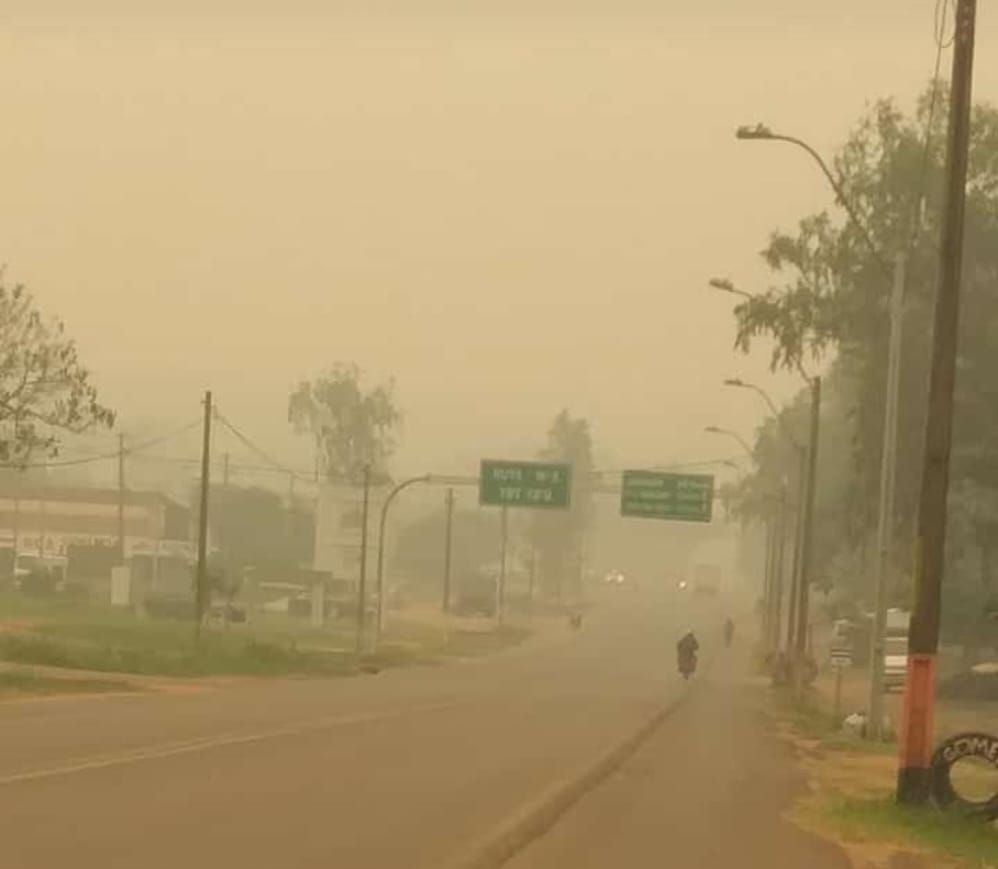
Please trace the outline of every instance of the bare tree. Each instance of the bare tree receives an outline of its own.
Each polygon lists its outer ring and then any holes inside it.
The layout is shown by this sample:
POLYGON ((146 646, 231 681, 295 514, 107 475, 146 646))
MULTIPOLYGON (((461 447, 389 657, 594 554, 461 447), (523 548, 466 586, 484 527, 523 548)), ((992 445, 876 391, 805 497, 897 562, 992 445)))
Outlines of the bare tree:
POLYGON ((39 451, 51 458, 58 454, 59 431, 81 433, 96 426, 111 427, 114 423, 114 413, 99 403, 96 388, 91 382, 89 371, 81 364, 75 343, 67 337, 64 325, 59 319, 45 319, 36 307, 33 296, 22 285, 8 286, 0 270, 0 464, 22 466, 39 451))

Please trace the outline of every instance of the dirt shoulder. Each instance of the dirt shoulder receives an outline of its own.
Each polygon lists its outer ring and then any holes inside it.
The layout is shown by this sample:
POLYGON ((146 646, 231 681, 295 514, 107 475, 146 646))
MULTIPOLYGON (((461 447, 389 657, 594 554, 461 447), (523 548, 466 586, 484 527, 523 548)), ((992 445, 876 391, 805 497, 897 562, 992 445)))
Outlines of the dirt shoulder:
POLYGON ((767 687, 769 713, 781 738, 792 747, 808 780, 808 792, 794 804, 788 816, 801 827, 837 842, 848 853, 855 869, 987 869, 998 866, 998 833, 993 826, 943 813, 933 808, 915 809, 898 807, 893 796, 897 769, 896 748, 888 744, 872 745, 843 734, 827 711, 826 699, 819 694, 812 695, 804 707, 796 706, 782 693, 767 687))

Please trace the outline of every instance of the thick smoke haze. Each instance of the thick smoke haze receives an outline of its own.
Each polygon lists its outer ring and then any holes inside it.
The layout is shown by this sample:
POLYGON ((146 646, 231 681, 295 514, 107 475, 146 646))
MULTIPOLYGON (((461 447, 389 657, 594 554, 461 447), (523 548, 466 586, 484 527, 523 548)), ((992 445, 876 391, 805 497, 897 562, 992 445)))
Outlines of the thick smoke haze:
MULTIPOLYGON (((0 244, 9 279, 29 284, 46 310, 64 317, 107 400, 128 420, 161 420, 164 427, 196 417, 201 390, 212 388, 221 407, 287 460, 308 463, 309 450, 286 426, 286 395, 295 382, 339 360, 354 360, 374 377, 395 376, 407 419, 398 464, 410 470, 468 471, 482 454, 533 454, 553 414, 563 406, 592 421, 601 462, 648 463, 731 455, 731 446, 706 441, 701 430, 712 423, 750 434, 765 410, 750 394, 729 394, 720 381, 735 375, 770 385, 777 398, 791 394, 793 379, 770 375, 764 346, 745 359, 732 354, 731 298, 705 289, 710 276, 725 275, 750 290, 771 280, 757 255, 771 230, 833 203, 821 177, 802 155, 772 144, 735 142, 737 124, 760 121, 802 136, 829 156, 870 100, 891 94, 909 106, 932 73, 932 2, 840 3, 527 3, 331 4, 320 14, 305 4, 89 4, 17 1, 0 16, 3 55, 0 244)), ((986 7, 980 20, 976 97, 998 99, 998 25, 986 7)))

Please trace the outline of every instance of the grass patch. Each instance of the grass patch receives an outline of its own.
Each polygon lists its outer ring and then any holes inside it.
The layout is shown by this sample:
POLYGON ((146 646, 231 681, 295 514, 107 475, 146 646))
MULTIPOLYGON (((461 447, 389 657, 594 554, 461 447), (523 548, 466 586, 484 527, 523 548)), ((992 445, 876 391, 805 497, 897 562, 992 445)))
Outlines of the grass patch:
POLYGON ((782 686, 771 689, 775 714, 802 735, 815 739, 825 740, 839 735, 839 724, 834 715, 823 709, 809 692, 801 702, 796 699, 792 688, 782 686))
POLYGON ((930 851, 965 861, 974 866, 998 866, 998 838, 992 825, 966 818, 957 813, 945 813, 932 808, 901 807, 891 798, 860 800, 837 796, 826 800, 823 808, 825 816, 848 837, 860 840, 890 841, 902 846, 914 844, 930 851))
POLYGON ((318 652, 244 637, 226 638, 206 635, 196 648, 191 640, 174 648, 164 648, 153 645, 114 645, 101 642, 72 642, 53 637, 33 634, 0 634, 0 659, 22 664, 94 671, 183 677, 217 675, 286 675, 300 673, 319 675, 345 675, 358 671, 353 655, 331 651, 318 652))
POLYGON ((0 696, 25 694, 40 695, 93 693, 129 690, 136 690, 134 686, 125 681, 84 678, 72 678, 58 677, 39 674, 27 669, 0 671, 0 696))
POLYGON ((901 850, 927 855, 926 865, 980 869, 998 868, 998 838, 994 826, 951 812, 944 813, 933 807, 898 806, 893 797, 896 771, 896 747, 888 743, 877 743, 843 734, 836 719, 820 704, 821 698, 811 692, 802 703, 797 703, 789 692, 778 690, 772 693, 771 711, 797 749, 798 762, 815 787, 793 808, 793 815, 801 825, 838 842, 849 852, 855 865, 890 865, 891 855, 901 850))
POLYGON ((353 621, 337 621, 316 629, 305 621, 274 614, 261 614, 250 623, 203 630, 200 644, 195 645, 193 623, 166 619, 139 619, 127 611, 55 601, 26 600, 18 596, 0 595, 0 615, 8 619, 8 631, 0 631, 0 659, 28 666, 45 666, 98 672, 189 677, 220 675, 272 676, 293 675, 338 676, 437 661, 450 656, 482 655, 497 652, 521 641, 529 634, 525 629, 508 626, 494 631, 448 630, 445 626, 394 620, 376 652, 356 658, 353 621))

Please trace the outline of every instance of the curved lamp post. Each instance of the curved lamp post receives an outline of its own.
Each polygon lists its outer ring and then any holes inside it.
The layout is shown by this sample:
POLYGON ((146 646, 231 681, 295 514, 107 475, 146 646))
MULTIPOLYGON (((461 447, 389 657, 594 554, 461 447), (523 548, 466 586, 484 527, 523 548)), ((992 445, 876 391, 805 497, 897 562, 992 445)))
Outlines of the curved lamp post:
POLYGON ((396 485, 388 494, 383 504, 380 517, 376 579, 377 599, 376 638, 379 642, 383 627, 384 609, 384 577, 383 573, 384 561, 385 528, 389 507, 400 492, 413 485, 431 481, 431 475, 426 474, 420 476, 407 479, 396 485))
MULTIPOLYGON (((795 437, 767 392, 760 387, 736 378, 724 380, 726 386, 749 389, 759 395, 766 403, 783 429, 785 435, 798 452, 799 467, 798 484, 798 519, 793 552, 787 637, 788 651, 799 653, 802 659, 806 651, 807 619, 807 600, 806 583, 807 555, 811 539, 810 526, 813 520, 813 505, 812 494, 815 488, 816 465, 813 459, 812 450, 801 444, 795 437)), ((815 452, 817 443, 817 402, 821 398, 812 394, 812 412, 811 439, 815 452)))
POLYGON ((887 370, 887 396, 883 434, 877 531, 877 563, 875 597, 875 619, 871 642, 871 666, 868 709, 871 734, 878 738, 882 736, 884 676, 884 641, 887 601, 887 583, 891 557, 896 479, 896 453, 900 383, 900 367, 905 277, 907 250, 900 250, 892 265, 887 262, 873 240, 867 228, 820 154, 810 145, 797 137, 776 133, 764 124, 738 127, 735 137, 741 140, 779 141, 791 144, 805 151, 819 167, 835 193, 837 200, 845 210, 881 269, 893 282, 889 309, 890 331, 887 370))

